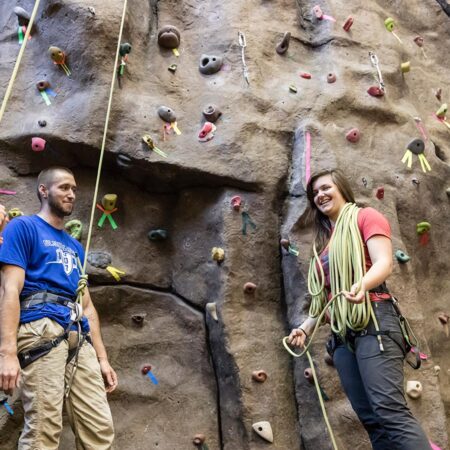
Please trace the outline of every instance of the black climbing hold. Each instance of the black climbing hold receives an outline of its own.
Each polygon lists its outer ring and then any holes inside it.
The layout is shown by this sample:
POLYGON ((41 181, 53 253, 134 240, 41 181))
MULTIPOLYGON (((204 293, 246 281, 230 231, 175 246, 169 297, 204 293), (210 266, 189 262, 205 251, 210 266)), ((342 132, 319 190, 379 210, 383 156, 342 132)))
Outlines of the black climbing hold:
POLYGON ((27 26, 29 22, 31 17, 29 13, 21 7, 18 6, 14 8, 14 13, 17 15, 19 24, 21 26, 27 26))
POLYGON ((415 139, 409 143, 407 147, 408 150, 417 155, 421 154, 423 153, 425 149, 425 145, 423 140, 419 139, 415 139))
POLYGON ((45 127, 47 124, 48 123, 44 120, 40 120, 39 119, 38 124, 40 127, 45 127))
POLYGON ((160 106, 157 111, 160 118, 166 122, 171 123, 175 122, 176 120, 176 116, 174 110, 166 106, 160 106))
POLYGON ((99 268, 106 269, 107 266, 111 265, 112 259, 110 254, 106 252, 102 251, 92 251, 88 253, 87 261, 88 259, 89 264, 95 267, 99 268))
POLYGON ((132 166, 132 159, 126 155, 122 153, 118 153, 116 160, 118 166, 124 168, 128 168, 132 166))
POLYGON ((177 69, 177 64, 171 64, 168 68, 169 71, 173 73, 175 73, 177 69))
POLYGON ((44 91, 50 87, 50 85, 48 81, 44 80, 41 80, 36 83, 36 85, 37 89, 41 92, 44 91))
POLYGON ((219 71, 223 64, 223 58, 218 56, 211 55, 207 55, 203 54, 200 59, 199 69, 202 74, 209 75, 213 74, 219 71))
POLYGON ((127 43, 124 43, 120 45, 120 51, 119 49, 120 56, 124 57, 126 55, 130 53, 132 48, 131 44, 127 43))
POLYGON ((148 239, 152 241, 162 241, 167 239, 168 235, 167 231, 163 229, 157 229, 155 230, 151 230, 148 234, 148 239))
POLYGON ((146 314, 145 313, 143 314, 135 314, 131 316, 132 321, 137 325, 139 326, 143 326, 146 314))
POLYGON ((208 105, 203 111, 203 114, 206 119, 210 122, 215 123, 221 115, 222 113, 218 107, 214 105, 210 104, 212 105, 208 105))

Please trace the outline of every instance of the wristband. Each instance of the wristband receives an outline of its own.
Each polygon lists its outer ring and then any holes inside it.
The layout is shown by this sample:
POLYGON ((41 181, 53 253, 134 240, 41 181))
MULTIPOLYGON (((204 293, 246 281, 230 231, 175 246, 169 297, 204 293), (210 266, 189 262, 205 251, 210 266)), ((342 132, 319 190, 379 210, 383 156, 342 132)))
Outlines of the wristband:
POLYGON ((297 328, 299 329, 304 333, 307 338, 308 336, 308 335, 304 329, 300 326, 297 328))

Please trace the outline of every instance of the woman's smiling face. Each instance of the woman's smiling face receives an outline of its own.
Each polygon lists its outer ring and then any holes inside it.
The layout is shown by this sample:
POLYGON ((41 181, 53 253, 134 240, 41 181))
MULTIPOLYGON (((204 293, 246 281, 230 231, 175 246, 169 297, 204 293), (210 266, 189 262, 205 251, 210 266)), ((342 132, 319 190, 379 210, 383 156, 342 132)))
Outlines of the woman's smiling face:
POLYGON ((331 174, 326 174, 316 179, 313 184, 313 189, 314 203, 319 211, 328 217, 332 222, 336 222, 340 212, 341 208, 345 205, 346 201, 333 180, 331 174))

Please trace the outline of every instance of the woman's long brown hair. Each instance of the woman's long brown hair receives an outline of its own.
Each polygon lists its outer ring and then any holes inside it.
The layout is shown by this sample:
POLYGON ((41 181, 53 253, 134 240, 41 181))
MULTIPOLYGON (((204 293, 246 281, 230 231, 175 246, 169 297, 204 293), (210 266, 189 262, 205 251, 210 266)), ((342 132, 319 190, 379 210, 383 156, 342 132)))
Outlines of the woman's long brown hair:
POLYGON ((331 175, 333 181, 336 185, 339 191, 347 202, 355 203, 354 195, 349 183, 342 171, 334 168, 332 169, 323 169, 312 174, 310 179, 308 182, 306 192, 311 208, 311 214, 313 215, 315 230, 315 234, 314 243, 319 254, 326 246, 331 236, 332 230, 331 223, 328 217, 318 210, 318 209, 314 202, 313 187, 314 182, 319 178, 325 175, 331 175))

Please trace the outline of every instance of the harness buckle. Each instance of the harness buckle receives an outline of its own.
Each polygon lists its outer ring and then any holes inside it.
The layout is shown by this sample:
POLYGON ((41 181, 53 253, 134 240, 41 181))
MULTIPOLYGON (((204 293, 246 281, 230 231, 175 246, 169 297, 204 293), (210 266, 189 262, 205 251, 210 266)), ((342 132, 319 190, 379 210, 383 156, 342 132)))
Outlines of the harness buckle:
POLYGON ((83 309, 81 304, 77 302, 73 302, 75 303, 71 304, 71 312, 70 319, 72 322, 76 322, 80 321, 83 315, 83 309))

